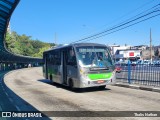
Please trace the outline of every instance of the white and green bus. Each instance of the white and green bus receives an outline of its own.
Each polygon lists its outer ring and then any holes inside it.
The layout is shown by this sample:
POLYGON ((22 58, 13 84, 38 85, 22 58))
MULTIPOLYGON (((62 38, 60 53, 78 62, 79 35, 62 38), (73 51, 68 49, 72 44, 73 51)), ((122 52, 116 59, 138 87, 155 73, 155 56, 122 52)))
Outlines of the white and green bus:
POLYGON ((43 74, 46 79, 50 79, 52 83, 53 82, 65 85, 70 87, 71 88, 81 88, 92 87, 96 86, 102 89, 104 89, 107 84, 113 84, 115 80, 115 68, 114 63, 109 50, 107 46, 105 45, 93 43, 74 43, 76 44, 72 44, 54 48, 44 52, 43 55, 44 64, 43 69, 43 74))

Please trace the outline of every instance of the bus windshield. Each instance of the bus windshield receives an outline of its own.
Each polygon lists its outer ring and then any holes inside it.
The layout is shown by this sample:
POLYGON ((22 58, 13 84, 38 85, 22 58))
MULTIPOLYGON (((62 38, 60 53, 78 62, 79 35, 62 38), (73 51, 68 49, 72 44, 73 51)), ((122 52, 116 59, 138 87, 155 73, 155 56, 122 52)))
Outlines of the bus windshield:
POLYGON ((79 62, 79 65, 82 67, 92 67, 107 68, 113 65, 112 59, 107 48, 107 47, 91 46, 86 46, 82 47, 78 47, 76 48, 77 58, 79 62))

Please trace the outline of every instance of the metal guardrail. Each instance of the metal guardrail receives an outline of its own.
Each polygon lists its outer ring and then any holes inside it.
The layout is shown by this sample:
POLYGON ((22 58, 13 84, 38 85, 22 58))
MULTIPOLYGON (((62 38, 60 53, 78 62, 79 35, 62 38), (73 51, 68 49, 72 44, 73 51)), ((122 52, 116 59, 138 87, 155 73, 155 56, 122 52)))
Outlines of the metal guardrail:
POLYGON ((0 61, 0 73, 7 71, 19 69, 24 68, 34 67, 38 67, 42 66, 42 64, 36 63, 32 64, 34 63, 30 64, 25 63, 27 64, 21 63, 1 63, 0 61))
POLYGON ((119 65, 122 69, 120 73, 116 73, 116 76, 117 82, 127 83, 131 84, 135 84, 151 86, 160 87, 160 64, 131 64, 129 61, 128 64, 119 64, 119 65))

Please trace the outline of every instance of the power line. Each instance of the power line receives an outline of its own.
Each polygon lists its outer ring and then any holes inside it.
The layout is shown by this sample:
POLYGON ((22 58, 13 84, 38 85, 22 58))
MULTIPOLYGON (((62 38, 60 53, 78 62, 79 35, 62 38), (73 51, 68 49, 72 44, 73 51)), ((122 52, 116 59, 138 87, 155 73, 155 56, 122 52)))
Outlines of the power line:
MULTIPOLYGON (((133 13, 138 10, 144 7, 149 4, 153 3, 153 2, 157 0, 152 0, 148 2, 147 2, 133 10, 129 12, 124 15, 113 21, 108 24, 103 25, 103 27, 111 24, 129 15, 131 14, 129 13, 133 13)), ((153 7, 146 10, 147 11, 141 12, 141 13, 126 20, 116 25, 115 26, 117 26, 135 17, 148 11, 152 9, 158 5, 153 6, 153 7)), ((93 31, 93 32, 97 30, 96 29, 94 30, 93 31)), ((102 26, 101 25, 101 27, 102 27, 102 26)), ((108 27, 108 29, 109 29, 109 28, 108 27)), ((114 26, 113 26, 113 27, 114 27, 114 26)))
MULTIPOLYGON (((93 35, 79 40, 78 40, 74 42, 79 42, 84 40, 89 39, 96 36, 100 35, 113 30, 128 24, 130 24, 130 23, 142 18, 152 14, 159 11, 158 9, 157 11, 153 11, 144 15, 129 21, 121 24, 117 26, 112 27, 107 30, 104 31, 93 35)), ((126 27, 125 26, 125 28, 126 28, 126 27)))
POLYGON ((158 4, 147 10, 146 10, 143 12, 129 19, 127 19, 126 21, 112 27, 99 33, 95 34, 88 37, 85 37, 85 38, 75 41, 71 43, 76 43, 76 42, 80 42, 85 40, 86 41, 88 39, 92 40, 92 39, 98 38, 121 30, 129 27, 152 18, 158 16, 159 14, 157 14, 150 17, 149 18, 144 19, 130 25, 126 26, 127 24, 129 24, 145 17, 153 14, 160 11, 159 8, 156 8, 157 6, 160 6, 160 4, 158 4), (151 11, 151 12, 148 12, 148 13, 144 14, 147 11, 151 10, 151 9, 155 8, 154 10, 151 11), (120 28, 121 29, 115 30, 115 29, 120 28), (112 31, 113 32, 107 33, 107 32, 112 31), (141 14, 144 14, 144 15, 141 15, 141 14), (115 31, 112 31, 112 30, 115 30, 115 31), (139 16, 140 14, 141 16, 139 16), (123 27, 124 25, 125 27, 123 27), (120 27, 123 27, 123 28, 120 27), (91 39, 91 38, 93 38, 91 39), (137 17, 138 16, 138 17, 137 17), (136 18, 135 17, 136 17, 136 18), (134 19, 133 19, 134 18, 134 19), (128 20, 129 20, 129 21, 128 20), (106 33, 107 33, 107 34, 106 33))
POLYGON ((132 24, 119 29, 111 32, 109 33, 104 34, 100 36, 98 36, 94 38, 87 40, 84 41, 89 41, 95 39, 108 35, 119 31, 132 26, 145 21, 149 19, 153 18, 160 15, 160 13, 158 14, 157 14, 148 18, 142 20, 132 24))
MULTIPOLYGON (((157 8, 155 7, 160 6, 160 4, 158 4, 120 23, 118 25, 114 25, 117 26, 126 22, 128 21, 135 18, 136 17, 140 16, 140 15, 145 14, 148 11, 153 9, 156 10, 157 8), (155 8, 155 9, 154 8, 155 8)), ((114 26, 113 27, 114 27, 114 26)))

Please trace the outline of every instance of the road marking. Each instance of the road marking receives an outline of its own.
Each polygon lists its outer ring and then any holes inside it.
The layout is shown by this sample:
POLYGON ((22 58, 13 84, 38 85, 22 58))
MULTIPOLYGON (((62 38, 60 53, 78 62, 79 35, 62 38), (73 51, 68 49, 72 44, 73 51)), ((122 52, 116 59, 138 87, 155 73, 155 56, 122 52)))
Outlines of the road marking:
POLYGON ((9 96, 7 92, 6 91, 5 93, 7 96, 8 98, 9 96))
POLYGON ((10 97, 9 99, 11 103, 12 102, 13 104, 13 101, 10 97))
POLYGON ((21 111, 19 107, 15 105, 16 109, 19 111, 21 111))
POLYGON ((4 86, 3 88, 3 84, 2 87, 3 91, 5 91, 4 86))

